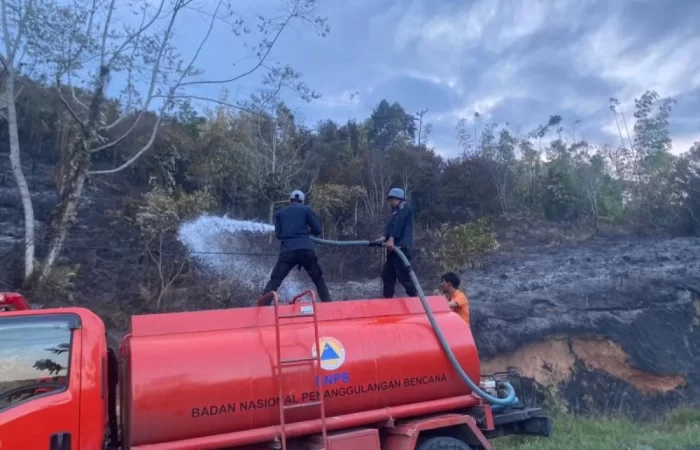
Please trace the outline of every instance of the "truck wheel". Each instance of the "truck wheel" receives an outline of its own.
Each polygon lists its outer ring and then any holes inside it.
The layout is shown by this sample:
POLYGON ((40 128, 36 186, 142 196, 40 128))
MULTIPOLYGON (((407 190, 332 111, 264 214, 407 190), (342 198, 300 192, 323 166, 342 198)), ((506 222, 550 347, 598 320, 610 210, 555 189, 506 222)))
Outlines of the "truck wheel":
POLYGON ((435 437, 428 439, 423 442, 419 444, 416 450, 472 450, 465 442, 459 440, 452 437, 446 437, 435 437))

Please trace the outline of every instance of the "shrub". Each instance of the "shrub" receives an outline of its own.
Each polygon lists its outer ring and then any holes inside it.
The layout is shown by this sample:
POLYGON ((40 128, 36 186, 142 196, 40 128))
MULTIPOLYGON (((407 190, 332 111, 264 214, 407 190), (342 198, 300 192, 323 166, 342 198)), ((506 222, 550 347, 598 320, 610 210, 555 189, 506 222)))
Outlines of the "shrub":
POLYGON ((179 225, 185 220, 198 215, 216 206, 215 200, 207 193, 199 191, 189 194, 180 193, 171 195, 160 189, 154 189, 145 195, 143 201, 132 202, 130 209, 127 213, 127 219, 140 230, 142 242, 148 245, 162 237, 162 234, 175 233, 179 225))
POLYGON ((486 218, 482 218, 477 221, 443 229, 440 234, 440 241, 438 255, 443 270, 453 270, 457 271, 467 265, 473 265, 476 260, 496 250, 498 246, 495 234, 486 218))

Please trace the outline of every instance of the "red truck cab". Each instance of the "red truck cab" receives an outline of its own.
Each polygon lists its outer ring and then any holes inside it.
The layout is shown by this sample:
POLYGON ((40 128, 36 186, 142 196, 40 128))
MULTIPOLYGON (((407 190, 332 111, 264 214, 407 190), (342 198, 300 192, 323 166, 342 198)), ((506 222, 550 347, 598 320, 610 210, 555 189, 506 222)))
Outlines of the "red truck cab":
POLYGON ((92 312, 83 308, 66 308, 51 310, 29 310, 26 301, 18 294, 0 293, 0 308, 2 319, 0 323, 0 450, 19 450, 96 450, 104 448, 108 419, 109 396, 108 381, 108 352, 104 325, 101 319, 92 312), (35 425, 51 423, 51 427, 39 427, 35 425))

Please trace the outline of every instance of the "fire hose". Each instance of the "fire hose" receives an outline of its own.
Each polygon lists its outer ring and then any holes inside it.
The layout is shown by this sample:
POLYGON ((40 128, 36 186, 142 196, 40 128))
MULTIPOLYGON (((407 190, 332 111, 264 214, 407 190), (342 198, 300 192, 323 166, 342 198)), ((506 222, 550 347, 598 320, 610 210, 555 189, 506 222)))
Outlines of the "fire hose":
MULTIPOLYGON (((495 397, 482 390, 479 385, 472 381, 462 368, 451 349, 436 320, 427 301, 426 297, 410 262, 402 251, 398 248, 394 247, 393 251, 397 254, 405 266, 415 286, 420 300, 435 334, 439 341, 445 354, 450 361, 453 367, 462 380, 469 386, 471 390, 484 400, 500 409, 504 407, 514 406, 519 403, 514 387, 507 381, 501 383, 506 392, 506 396, 503 398, 495 397)), ((311 237, 312 242, 321 245, 347 247, 359 247, 363 246, 378 247, 382 244, 377 241, 337 241, 311 237)))

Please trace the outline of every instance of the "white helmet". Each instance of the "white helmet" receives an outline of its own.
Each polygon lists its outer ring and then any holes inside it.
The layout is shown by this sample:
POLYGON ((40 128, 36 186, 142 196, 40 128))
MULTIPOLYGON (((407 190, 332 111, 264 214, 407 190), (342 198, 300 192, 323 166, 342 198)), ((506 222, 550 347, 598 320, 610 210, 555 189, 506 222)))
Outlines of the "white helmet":
POLYGON ((290 195, 290 200, 295 200, 303 204, 305 200, 305 196, 303 192, 299 190, 294 190, 290 195))

